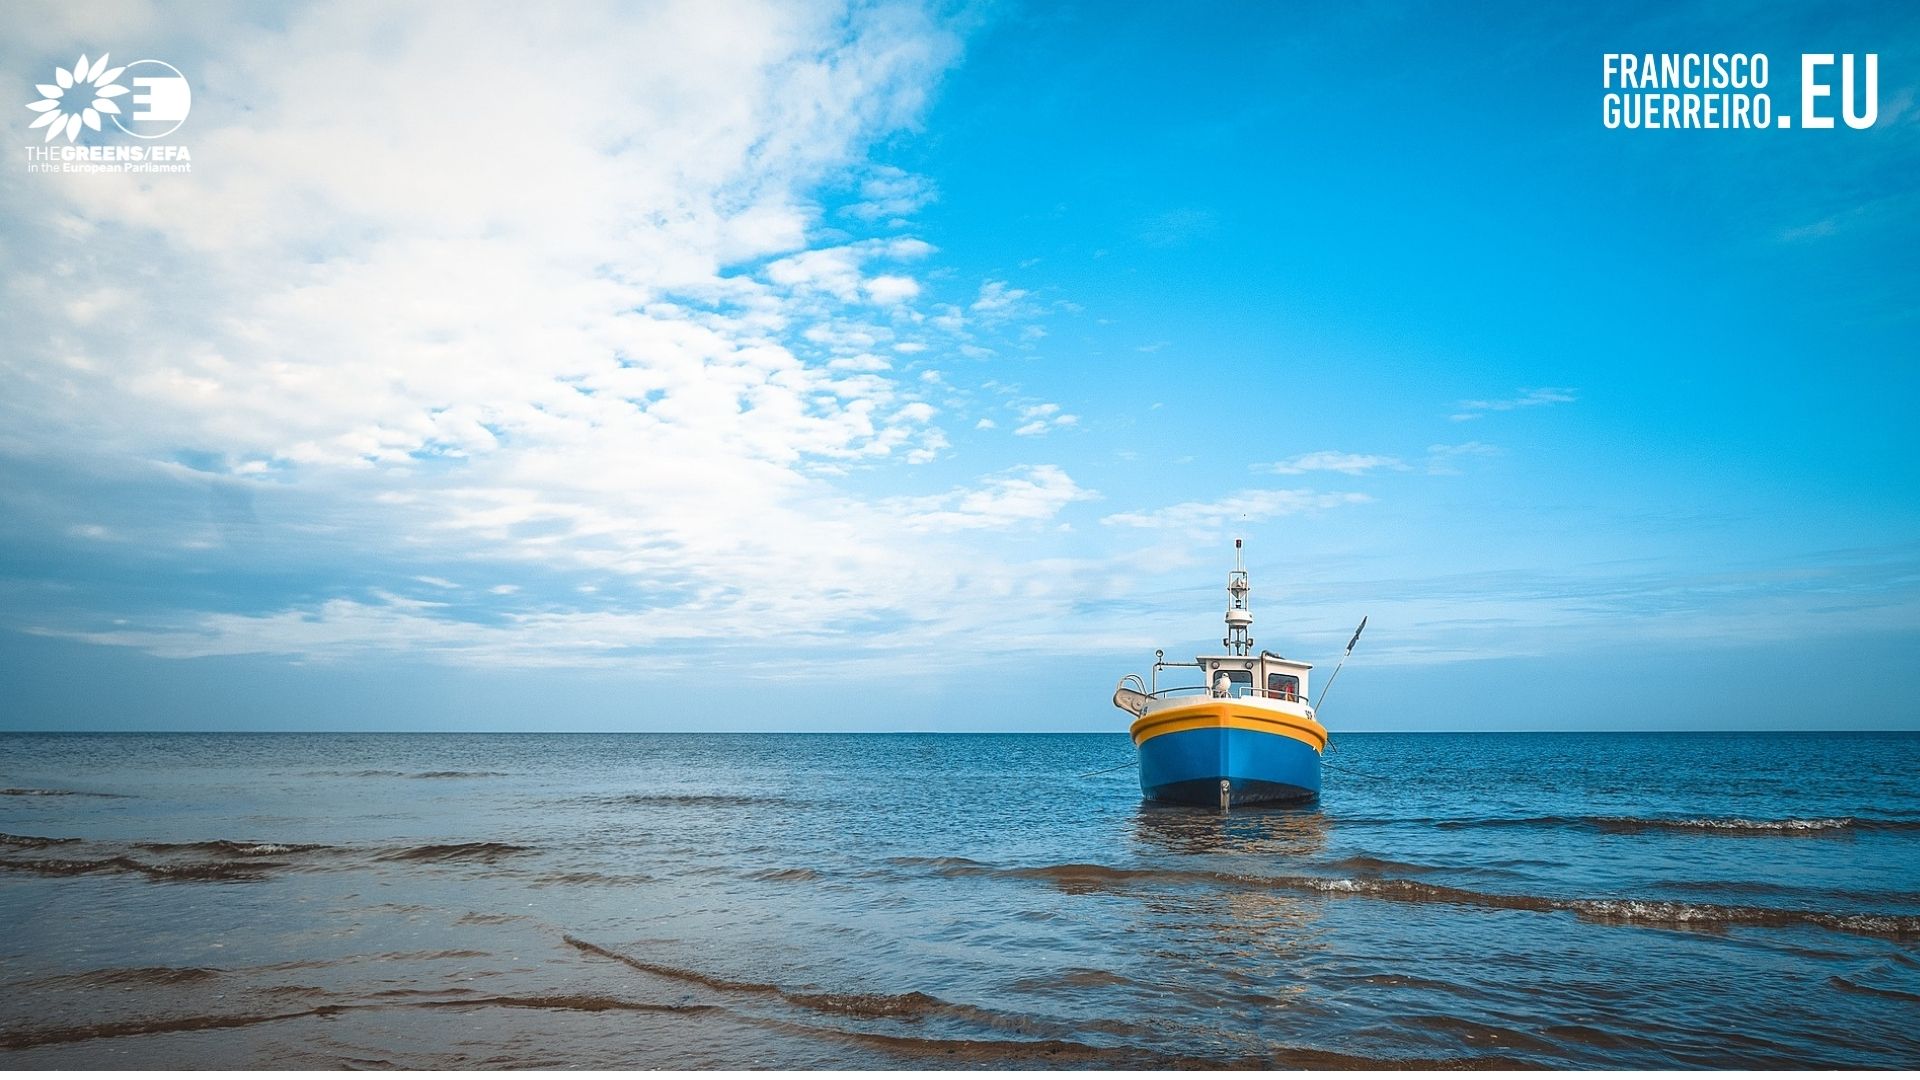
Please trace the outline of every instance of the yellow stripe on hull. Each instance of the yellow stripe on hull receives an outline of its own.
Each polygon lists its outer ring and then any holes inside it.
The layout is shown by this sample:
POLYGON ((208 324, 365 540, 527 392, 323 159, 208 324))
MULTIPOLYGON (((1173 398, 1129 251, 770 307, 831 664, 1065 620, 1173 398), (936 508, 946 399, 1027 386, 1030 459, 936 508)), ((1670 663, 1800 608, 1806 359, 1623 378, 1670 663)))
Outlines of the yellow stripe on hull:
POLYGON ((1206 728, 1235 728, 1285 736, 1303 742, 1318 752, 1324 752, 1327 741, 1327 730, 1316 721, 1305 717, 1252 709, 1235 700, 1209 700, 1194 704, 1151 713, 1131 724, 1132 739, 1137 746, 1157 736, 1182 731, 1206 728))

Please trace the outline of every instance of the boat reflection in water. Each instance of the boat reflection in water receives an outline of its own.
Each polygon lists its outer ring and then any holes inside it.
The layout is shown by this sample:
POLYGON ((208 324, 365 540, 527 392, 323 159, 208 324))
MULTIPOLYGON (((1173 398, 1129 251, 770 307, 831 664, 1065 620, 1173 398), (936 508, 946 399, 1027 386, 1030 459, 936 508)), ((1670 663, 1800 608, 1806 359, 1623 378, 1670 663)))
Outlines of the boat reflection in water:
POLYGON ((1166 870, 1131 886, 1133 937, 1151 945, 1150 957, 1179 956, 1178 965, 1162 965, 1157 979, 1175 1004, 1161 1005, 1170 1019, 1181 1017, 1192 1035, 1213 1041, 1207 1050, 1223 1059, 1272 1053, 1270 1033, 1278 1026, 1303 1021, 1301 1010, 1316 1011, 1309 974, 1325 962, 1332 944, 1325 900, 1270 886, 1264 879, 1296 873, 1299 866, 1317 859, 1328 845, 1326 815, 1310 809, 1240 808, 1228 813, 1195 813, 1192 808, 1142 801, 1134 817, 1133 838, 1137 863, 1166 870))
POLYGON ((1170 855, 1257 855, 1307 859, 1318 855, 1325 848, 1328 825, 1325 813, 1309 808, 1267 807, 1240 808, 1226 814, 1198 814, 1178 806, 1148 801, 1141 803, 1134 818, 1135 835, 1143 862, 1170 855))

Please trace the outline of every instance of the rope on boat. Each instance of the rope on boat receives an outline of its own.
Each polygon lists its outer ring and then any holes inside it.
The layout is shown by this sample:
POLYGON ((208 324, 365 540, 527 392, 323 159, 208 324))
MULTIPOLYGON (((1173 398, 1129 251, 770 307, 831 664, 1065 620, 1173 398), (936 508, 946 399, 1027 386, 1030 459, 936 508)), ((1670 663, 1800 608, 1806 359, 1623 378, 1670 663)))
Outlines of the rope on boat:
POLYGON ((1081 774, 1077 778, 1087 778, 1106 774, 1133 766, 1136 761, 1130 760, 1119 765, 1109 768, 1081 774))

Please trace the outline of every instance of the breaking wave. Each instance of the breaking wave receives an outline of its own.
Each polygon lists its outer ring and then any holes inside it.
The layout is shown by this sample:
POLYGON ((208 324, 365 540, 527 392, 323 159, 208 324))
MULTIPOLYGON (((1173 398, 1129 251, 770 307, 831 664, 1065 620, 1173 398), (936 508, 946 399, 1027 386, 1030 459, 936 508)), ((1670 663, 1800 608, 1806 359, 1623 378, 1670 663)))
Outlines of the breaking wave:
POLYGON ((1436 828, 1452 830, 1513 827, 1580 828, 1625 835, 1666 832, 1708 835, 1769 837, 1842 837, 1865 832, 1920 832, 1920 818, 1812 817, 1761 819, 1738 817, 1671 818, 1593 815, 1548 815, 1531 817, 1403 820, 1380 823, 1427 824, 1436 828))
POLYGON ((148 842, 132 845, 140 850, 157 853, 187 853, 249 858, 327 849, 327 845, 315 844, 291 844, 256 842, 241 842, 224 840, 185 842, 148 842))
POLYGON ((1872 819, 1851 817, 1763 819, 1732 818, 1705 818, 1671 819, 1621 817, 1598 817, 1586 819, 1603 831, 1633 834, 1664 831, 1690 833, 1759 836, 1828 836, 1875 831, 1920 831, 1920 820, 1904 819, 1872 819))
POLYGON ((988 875, 1006 878, 1039 880, 1069 892, 1146 882, 1165 885, 1200 883, 1272 889, 1303 894, 1358 897, 1406 903, 1437 903, 1496 909, 1570 913, 1598 922, 1689 929, 1811 926, 1847 933, 1898 940, 1920 939, 1920 914, 1838 912, 1672 900, 1609 898, 1578 898, 1496 893, 1401 878, 1368 877, 1254 876, 1219 872, 1110 867, 1091 863, 1002 868, 972 863, 935 868, 933 872, 941 876, 988 875))

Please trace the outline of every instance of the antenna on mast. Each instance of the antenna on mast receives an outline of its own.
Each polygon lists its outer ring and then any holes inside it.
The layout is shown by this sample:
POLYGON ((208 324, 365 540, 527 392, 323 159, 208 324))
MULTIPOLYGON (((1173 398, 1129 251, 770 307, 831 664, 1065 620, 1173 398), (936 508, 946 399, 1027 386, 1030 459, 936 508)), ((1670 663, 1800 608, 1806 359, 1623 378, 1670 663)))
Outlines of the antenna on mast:
POLYGON ((1242 538, 1235 538, 1235 566, 1229 575, 1227 586, 1229 605, 1225 615, 1228 636, 1223 639, 1223 644, 1233 656, 1249 656, 1254 642, 1249 631, 1253 618, 1248 603, 1250 588, 1248 576, 1244 563, 1242 538))

